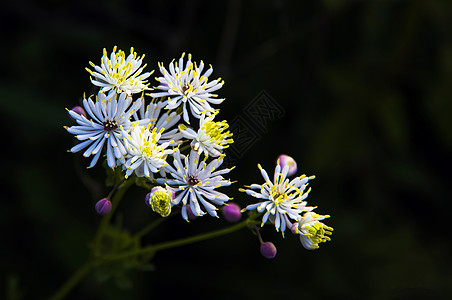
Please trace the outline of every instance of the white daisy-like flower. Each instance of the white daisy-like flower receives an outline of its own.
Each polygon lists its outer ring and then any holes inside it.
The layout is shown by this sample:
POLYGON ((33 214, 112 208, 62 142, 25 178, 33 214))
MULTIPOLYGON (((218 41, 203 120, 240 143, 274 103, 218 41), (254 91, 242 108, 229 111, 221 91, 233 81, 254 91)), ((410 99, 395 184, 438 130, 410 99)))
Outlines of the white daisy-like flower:
POLYGON ((177 128, 170 129, 177 124, 181 118, 181 116, 175 112, 165 112, 160 115, 162 109, 165 105, 165 103, 161 102, 152 102, 148 105, 146 107, 143 101, 143 106, 134 114, 134 119, 141 122, 140 125, 145 125, 150 124, 150 130, 156 128, 159 133, 163 128, 163 131, 159 140, 158 143, 162 143, 170 141, 174 141, 170 146, 174 146, 181 143, 182 135, 177 128))
POLYGON ((217 170, 224 160, 221 157, 212 161, 206 165, 206 159, 200 161, 199 153, 195 151, 191 151, 189 155, 182 158, 178 148, 173 154, 174 160, 174 168, 170 165, 165 168, 174 179, 161 178, 157 179, 158 183, 170 185, 178 193, 173 201, 173 206, 182 202, 182 207, 181 212, 184 219, 188 221, 188 215, 187 208, 188 204, 194 215, 201 216, 205 214, 201 206, 206 210, 208 214, 214 217, 218 217, 216 205, 220 206, 231 199, 227 195, 217 191, 214 189, 224 186, 228 186, 232 183, 230 180, 223 178, 222 174, 229 173, 232 169, 225 169, 217 170), (183 158, 184 164, 182 162, 183 158))
POLYGON ((102 92, 99 92, 95 102, 88 98, 83 98, 83 105, 85 110, 92 119, 89 120, 84 116, 73 111, 69 111, 70 116, 75 119, 79 125, 69 127, 65 127, 67 131, 75 135, 78 140, 83 141, 69 150, 74 153, 88 147, 82 156, 88 157, 94 155, 90 165, 91 168, 97 163, 105 143, 107 148, 107 162, 109 167, 114 168, 116 164, 116 160, 122 160, 127 151, 123 143, 123 132, 128 131, 131 125, 130 118, 134 111, 142 105, 143 98, 140 98, 131 105, 133 99, 125 93, 118 95, 114 94, 106 95, 102 92))
POLYGON ((218 111, 207 117, 204 113, 200 119, 200 124, 197 132, 190 128, 188 128, 183 124, 179 124, 179 129, 184 138, 192 140, 191 144, 194 150, 200 154, 203 152, 207 155, 214 157, 219 157, 222 153, 223 149, 227 148, 233 141, 231 132, 226 130, 229 126, 225 120, 218 122, 214 122, 213 120, 218 111))
POLYGON ((305 248, 309 250, 313 250, 319 248, 318 244, 324 242, 332 240, 327 236, 332 234, 333 228, 326 225, 319 221, 331 217, 328 215, 320 215, 313 212, 306 212, 301 218, 298 223, 294 223, 295 233, 300 235, 300 240, 302 244, 305 248))
POLYGON ((204 64, 202 60, 198 66, 191 61, 192 57, 191 54, 188 54, 188 59, 184 65, 184 59, 185 53, 183 53, 177 64, 173 59, 169 66, 169 71, 164 67, 162 63, 158 63, 160 71, 163 76, 155 79, 161 83, 155 88, 163 91, 161 92, 150 93, 151 97, 168 97, 166 109, 176 109, 183 103, 183 118, 185 122, 189 123, 189 118, 188 114, 187 103, 193 116, 199 119, 203 113, 213 112, 214 110, 209 104, 221 104, 225 99, 217 99, 217 95, 211 93, 223 87, 224 81, 219 78, 208 83, 208 77, 213 73, 213 68, 210 64, 210 68, 201 75, 204 69, 204 64))
POLYGON ((172 154, 173 150, 169 149, 165 149, 169 146, 170 142, 158 143, 163 129, 158 133, 157 128, 150 129, 151 125, 150 123, 145 126, 140 126, 133 122, 130 134, 125 133, 124 142, 128 153, 126 159, 124 166, 126 170, 126 178, 131 175, 135 171, 136 176, 143 177, 153 177, 153 173, 157 172, 163 167, 167 165, 166 160, 167 155, 172 154))
POLYGON ((95 69, 93 70, 86 68, 86 70, 91 74, 91 80, 93 84, 100 87, 103 92, 117 93, 124 92, 128 94, 128 95, 141 92, 148 89, 147 79, 154 71, 142 73, 147 64, 141 66, 144 56, 138 57, 133 47, 130 49, 130 53, 127 57, 124 51, 120 50, 116 52, 117 48, 115 45, 109 59, 106 49, 104 48, 100 67, 91 62, 88 63, 95 69))
POLYGON ((302 212, 311 211, 316 207, 306 206, 307 202, 303 201, 308 196, 310 189, 306 190, 309 180, 315 179, 315 176, 306 177, 306 175, 299 176, 290 181, 287 177, 289 166, 284 167, 282 171, 280 164, 277 164, 274 174, 273 183, 266 172, 259 163, 258 166, 265 181, 263 185, 253 184, 250 186, 245 186, 251 189, 239 189, 240 191, 259 199, 263 199, 265 201, 247 206, 244 210, 252 210, 256 209, 259 213, 266 211, 263 216, 261 226, 268 222, 269 216, 274 224, 277 231, 281 230, 283 235, 286 228, 291 228, 292 224, 291 220, 298 221, 302 212), (259 190, 258 192, 253 190, 259 190))

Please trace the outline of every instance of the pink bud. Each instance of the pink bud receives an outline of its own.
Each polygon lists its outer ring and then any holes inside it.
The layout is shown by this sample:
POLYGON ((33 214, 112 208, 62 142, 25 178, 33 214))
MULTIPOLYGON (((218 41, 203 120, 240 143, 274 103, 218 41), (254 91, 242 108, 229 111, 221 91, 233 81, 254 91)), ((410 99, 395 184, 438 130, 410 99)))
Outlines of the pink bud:
MULTIPOLYGON (((75 106, 75 107, 71 109, 74 112, 80 115, 83 115, 85 117, 87 116, 85 110, 80 106, 75 106)), ((73 119, 71 116, 70 117, 73 119)))
POLYGON ((240 220, 241 218, 241 213, 240 208, 237 204, 233 203, 228 204, 230 205, 226 205, 222 207, 222 212, 225 219, 230 222, 236 222, 240 220))
POLYGON ((276 256, 277 250, 275 246, 272 242, 263 242, 260 247, 260 251, 263 256, 268 259, 272 259, 276 256))
POLYGON ((295 160, 291 157, 283 154, 278 157, 277 163, 278 165, 278 161, 281 168, 282 169, 284 169, 285 166, 289 166, 289 170, 288 171, 287 176, 291 176, 295 174, 297 171, 297 164, 295 160))
POLYGON ((110 213, 112 206, 111 201, 105 198, 100 200, 96 203, 95 208, 96 211, 99 215, 104 216, 110 213))

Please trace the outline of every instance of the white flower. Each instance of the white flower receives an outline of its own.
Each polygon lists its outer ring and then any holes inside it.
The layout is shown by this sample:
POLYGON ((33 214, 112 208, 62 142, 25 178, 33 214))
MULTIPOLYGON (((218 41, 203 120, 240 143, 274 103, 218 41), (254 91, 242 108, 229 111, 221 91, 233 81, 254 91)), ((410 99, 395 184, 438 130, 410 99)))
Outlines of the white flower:
POLYGON ((75 137, 82 142, 70 149, 70 152, 77 152, 87 147, 89 148, 84 152, 83 156, 87 157, 95 155, 90 165, 91 168, 96 164, 102 151, 101 151, 105 143, 107 148, 107 162, 109 167, 113 168, 116 164, 116 159, 122 160, 127 151, 123 143, 123 131, 128 131, 131 124, 130 118, 135 109, 139 108, 142 104, 143 98, 137 100, 130 106, 132 102, 132 98, 127 96, 126 93, 119 94, 119 99, 115 93, 108 96, 101 92, 99 92, 95 103, 89 98, 83 100, 83 105, 85 110, 92 119, 90 120, 83 116, 73 111, 69 111, 70 116, 75 119, 78 124, 77 126, 65 127, 68 132, 76 135, 75 137))
POLYGON ((170 129, 174 126, 179 122, 181 116, 174 112, 170 113, 166 112, 160 115, 162 109, 166 104, 163 102, 152 102, 145 108, 145 104, 140 108, 137 113, 134 113, 134 119, 140 122, 140 125, 145 125, 150 124, 150 130, 156 128, 159 133, 163 128, 163 131, 159 140, 158 143, 162 143, 170 141, 174 141, 169 145, 176 145, 182 142, 182 135, 177 128, 170 129))
POLYGON ((332 234, 333 228, 328 226, 323 223, 318 221, 331 217, 328 215, 320 215, 313 212, 306 212, 296 225, 295 229, 295 233, 300 234, 300 240, 302 244, 306 249, 311 250, 319 248, 318 244, 322 242, 330 241, 330 238, 327 236, 332 234))
POLYGON ((230 185, 232 181, 224 179, 221 175, 227 173, 232 169, 215 170, 224 162, 222 158, 214 159, 207 165, 205 159, 200 162, 199 155, 196 151, 192 151, 187 157, 183 157, 185 166, 182 163, 181 156, 178 148, 173 154, 174 160, 174 168, 170 165, 165 168, 174 179, 159 178, 156 182, 168 184, 173 187, 176 192, 180 192, 173 201, 173 206, 182 202, 182 217, 188 221, 188 217, 187 206, 189 206, 194 215, 201 216, 205 214, 201 207, 201 204, 210 216, 218 217, 216 205, 222 205, 231 199, 226 195, 215 190, 216 188, 230 185))
POLYGON ((126 169, 126 178, 131 175, 134 171, 137 176, 153 177, 153 173, 159 172, 159 169, 167 165, 166 160, 167 155, 173 153, 174 150, 166 149, 170 143, 168 142, 157 144, 161 136, 161 132, 157 132, 157 128, 150 130, 151 124, 144 126, 135 125, 138 123, 133 123, 130 134, 125 134, 124 142, 128 152, 126 161, 124 165, 126 169))
POLYGON ((121 49, 116 53, 117 48, 115 45, 109 59, 106 49, 104 48, 100 67, 91 62, 89 62, 94 69, 94 71, 87 68, 86 69, 90 74, 92 83, 97 86, 101 87, 103 92, 110 91, 110 94, 115 93, 126 92, 128 95, 141 92, 147 89, 148 84, 146 79, 153 73, 153 71, 141 74, 146 65, 141 67, 144 56, 138 57, 133 47, 130 50, 130 54, 126 57, 125 53, 121 49))
POLYGON ((183 53, 178 63, 173 60, 169 66, 168 72, 161 62, 159 66, 160 71, 163 76, 155 79, 161 83, 155 88, 164 91, 149 94, 153 97, 168 97, 166 109, 173 109, 178 108, 183 102, 183 118, 185 122, 189 123, 187 104, 188 103, 191 112, 194 117, 200 118, 203 113, 215 111, 208 103, 219 104, 225 99, 216 99, 217 95, 211 93, 221 88, 224 83, 220 78, 214 81, 208 82, 208 77, 212 74, 213 70, 212 65, 202 76, 201 74, 204 69, 204 64, 202 60, 198 66, 191 61, 191 54, 188 55, 188 60, 184 66, 184 59, 185 53, 183 53))
POLYGON ((247 206, 244 210, 252 210, 256 209, 260 213, 266 211, 263 217, 261 227, 265 224, 270 216, 272 217, 271 221, 273 222, 278 232, 280 228, 283 235, 286 227, 291 228, 292 224, 291 219, 295 221, 299 220, 301 212, 310 211, 315 208, 306 206, 307 202, 303 201, 308 195, 310 188, 305 192, 309 180, 315 178, 315 176, 306 177, 306 175, 294 178, 291 182, 286 177, 290 166, 285 166, 281 173, 281 166, 278 164, 275 169, 273 181, 272 183, 265 170, 258 163, 258 166, 265 181, 263 185, 253 184, 247 187, 252 189, 239 189, 239 190, 259 199, 264 199, 265 201, 247 206), (258 192, 252 190, 261 190, 258 192))
POLYGON ((204 153, 213 157, 217 157, 221 155, 223 149, 229 147, 229 144, 233 143, 233 139, 231 139, 232 133, 226 130, 229 126, 225 120, 218 122, 214 122, 213 120, 217 112, 207 117, 205 114, 201 115, 199 129, 196 133, 193 129, 189 128, 182 124, 179 125, 179 129, 184 138, 193 140, 191 144, 194 150, 198 151, 199 154, 204 153))

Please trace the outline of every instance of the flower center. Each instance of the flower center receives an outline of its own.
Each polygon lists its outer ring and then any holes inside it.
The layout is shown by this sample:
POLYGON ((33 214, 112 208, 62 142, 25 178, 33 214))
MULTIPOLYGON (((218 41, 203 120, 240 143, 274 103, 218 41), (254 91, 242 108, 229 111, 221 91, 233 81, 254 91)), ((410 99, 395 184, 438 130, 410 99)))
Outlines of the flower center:
POLYGON ((183 86, 182 87, 182 93, 185 95, 187 95, 189 91, 190 92, 192 89, 192 85, 188 83, 187 83, 183 86))
POLYGON ((329 241, 331 239, 326 235, 331 235, 332 233, 331 232, 332 228, 326 226, 320 222, 314 222, 314 224, 305 227, 304 229, 307 231, 306 236, 315 244, 317 244, 323 242, 329 241), (326 228, 327 230, 324 229, 326 228))
POLYGON ((148 141, 145 141, 141 149, 142 152, 144 157, 148 158, 159 157, 159 159, 161 155, 158 155, 161 149, 160 150, 156 143, 148 141))
POLYGON ((117 129, 118 127, 118 126, 115 120, 108 120, 108 119, 103 122, 103 124, 104 130, 110 132, 117 129))
POLYGON ((194 186, 199 183, 199 181, 197 177, 193 175, 191 175, 190 177, 189 175, 188 184, 190 186, 194 186))
POLYGON ((227 143, 231 143, 234 141, 231 139, 227 139, 233 135, 230 132, 225 130, 229 127, 226 121, 217 122, 209 121, 205 123, 204 123, 202 127, 201 128, 209 138, 211 142, 217 145, 221 146, 227 143))
POLYGON ((272 192, 272 194, 274 201, 275 205, 278 205, 286 200, 288 196, 284 193, 280 193, 275 191, 276 192, 272 192))

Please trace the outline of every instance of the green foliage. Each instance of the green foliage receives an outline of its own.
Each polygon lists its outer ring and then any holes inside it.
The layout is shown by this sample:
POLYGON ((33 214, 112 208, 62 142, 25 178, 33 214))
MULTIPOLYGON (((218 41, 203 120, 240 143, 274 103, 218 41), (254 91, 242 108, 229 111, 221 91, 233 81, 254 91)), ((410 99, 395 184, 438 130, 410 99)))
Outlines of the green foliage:
POLYGON ((104 161, 102 165, 106 171, 106 175, 107 175, 105 183, 106 183, 106 186, 110 187, 114 186, 118 184, 124 179, 125 175, 125 173, 120 166, 118 166, 114 168, 113 169, 108 166, 106 161, 104 161))
POLYGON ((148 190, 150 190, 153 186, 147 178, 143 177, 135 177, 135 184, 140 187, 144 188, 148 190))
POLYGON ((25 292, 21 289, 20 285, 20 279, 18 275, 19 274, 12 273, 11 275, 10 273, 6 279, 6 296, 5 300, 19 300, 24 298, 25 294, 25 292))
POLYGON ((96 260, 96 268, 94 272, 95 278, 100 282, 104 282, 108 280, 113 280, 120 289, 130 289, 133 285, 129 277, 130 273, 134 270, 145 271, 150 271, 154 270, 154 266, 150 262, 155 253, 147 253, 144 255, 132 255, 124 256, 123 253, 135 252, 141 250, 141 244, 139 238, 133 236, 127 231, 121 228, 121 219, 119 216, 116 225, 107 226, 102 235, 99 243, 93 243, 91 247, 96 260))

